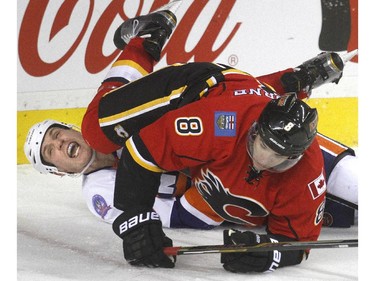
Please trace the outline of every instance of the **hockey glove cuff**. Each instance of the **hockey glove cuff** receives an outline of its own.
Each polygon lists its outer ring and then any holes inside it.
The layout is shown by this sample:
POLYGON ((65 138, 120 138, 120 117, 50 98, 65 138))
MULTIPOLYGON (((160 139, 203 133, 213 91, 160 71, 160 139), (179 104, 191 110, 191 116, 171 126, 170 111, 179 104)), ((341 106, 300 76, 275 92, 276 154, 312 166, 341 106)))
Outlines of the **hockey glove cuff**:
POLYGON ((115 233, 123 239, 123 249, 125 259, 132 265, 141 265, 149 267, 156 267, 173 268, 177 258, 173 257, 173 261, 166 255, 164 254, 163 249, 165 247, 173 246, 172 240, 165 235, 162 229, 162 225, 158 214, 151 209, 149 210, 145 209, 143 210, 137 210, 127 211, 117 217, 112 226, 115 233))
POLYGON ((283 74, 280 79, 283 87, 286 92, 295 92, 297 93, 307 88, 311 88, 312 85, 314 81, 314 77, 310 77, 306 69, 304 68, 299 68, 293 72, 288 72, 283 74))
MULTIPOLYGON (((221 261, 225 270, 233 272, 245 273, 250 272, 271 272, 280 267, 294 264, 298 264, 302 261, 303 251, 290 251, 290 253, 282 252, 275 250, 273 251, 238 253, 221 254, 221 261)), ((276 243, 280 241, 268 235, 262 235, 249 231, 241 232, 241 231, 230 229, 232 230, 224 230, 224 245, 242 244, 250 246, 254 246, 263 243, 276 243)))
POLYGON ((340 56, 336 53, 332 52, 324 52, 305 62, 294 70, 294 72, 290 72, 283 74, 280 79, 284 89, 287 92, 297 92, 304 91, 310 95, 312 89, 316 88, 322 85, 329 83, 335 83, 337 84, 340 80, 343 74, 344 63, 340 56))

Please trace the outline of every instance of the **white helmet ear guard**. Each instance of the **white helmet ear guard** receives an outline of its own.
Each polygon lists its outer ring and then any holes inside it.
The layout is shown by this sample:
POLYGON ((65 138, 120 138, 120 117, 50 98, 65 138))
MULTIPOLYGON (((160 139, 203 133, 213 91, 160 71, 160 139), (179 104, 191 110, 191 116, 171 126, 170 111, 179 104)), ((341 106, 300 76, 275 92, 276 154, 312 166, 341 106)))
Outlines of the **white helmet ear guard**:
POLYGON ((41 146, 46 133, 49 128, 53 126, 65 127, 66 129, 70 129, 74 127, 73 125, 53 120, 48 119, 36 124, 31 127, 26 138, 26 141, 24 145, 24 152, 27 158, 36 170, 43 174, 51 173, 61 175, 66 173, 59 172, 56 167, 43 161, 41 154, 41 146))

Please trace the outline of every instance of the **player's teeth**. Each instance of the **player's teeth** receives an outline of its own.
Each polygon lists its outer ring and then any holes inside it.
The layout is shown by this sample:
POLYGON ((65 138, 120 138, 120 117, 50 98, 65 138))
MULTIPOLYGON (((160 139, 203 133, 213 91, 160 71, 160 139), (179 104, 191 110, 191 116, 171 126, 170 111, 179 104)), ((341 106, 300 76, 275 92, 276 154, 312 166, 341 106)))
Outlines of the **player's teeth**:
POLYGON ((73 158, 77 157, 79 149, 79 147, 77 143, 73 142, 74 143, 70 143, 68 147, 68 151, 67 152, 69 157, 73 158))

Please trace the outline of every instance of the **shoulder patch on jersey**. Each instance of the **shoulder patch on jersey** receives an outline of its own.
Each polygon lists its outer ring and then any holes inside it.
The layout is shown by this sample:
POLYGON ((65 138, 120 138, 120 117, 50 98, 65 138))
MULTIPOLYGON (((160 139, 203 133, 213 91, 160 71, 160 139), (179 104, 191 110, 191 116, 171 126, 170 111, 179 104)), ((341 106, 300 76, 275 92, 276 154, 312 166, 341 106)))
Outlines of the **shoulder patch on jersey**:
POLYGON ((236 112, 227 112, 217 111, 219 112, 215 112, 215 125, 214 123, 215 131, 215 136, 224 136, 231 137, 236 136, 236 112))
POLYGON ((104 218, 108 212, 112 207, 106 203, 105 199, 101 196, 102 195, 97 194, 92 197, 92 203, 95 210, 98 215, 103 219, 105 219, 104 218))
POLYGON ((312 196, 314 200, 316 199, 323 194, 326 190, 326 184, 324 176, 322 171, 320 175, 314 180, 308 184, 308 187, 312 196))

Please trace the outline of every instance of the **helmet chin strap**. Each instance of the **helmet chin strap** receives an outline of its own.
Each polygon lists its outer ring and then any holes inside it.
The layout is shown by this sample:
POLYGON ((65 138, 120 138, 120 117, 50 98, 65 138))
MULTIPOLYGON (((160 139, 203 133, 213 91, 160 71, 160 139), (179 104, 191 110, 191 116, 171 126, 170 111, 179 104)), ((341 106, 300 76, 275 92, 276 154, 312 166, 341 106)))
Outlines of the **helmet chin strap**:
POLYGON ((82 176, 80 175, 84 174, 94 161, 96 157, 96 153, 95 150, 92 150, 92 155, 90 160, 87 164, 83 169, 77 176, 82 176))
POLYGON ((94 150, 92 150, 92 155, 89 161, 82 170, 81 172, 77 173, 72 173, 62 172, 54 173, 61 176, 69 175, 68 176, 74 177, 78 177, 85 173, 87 170, 89 168, 96 158, 96 151, 94 150))

